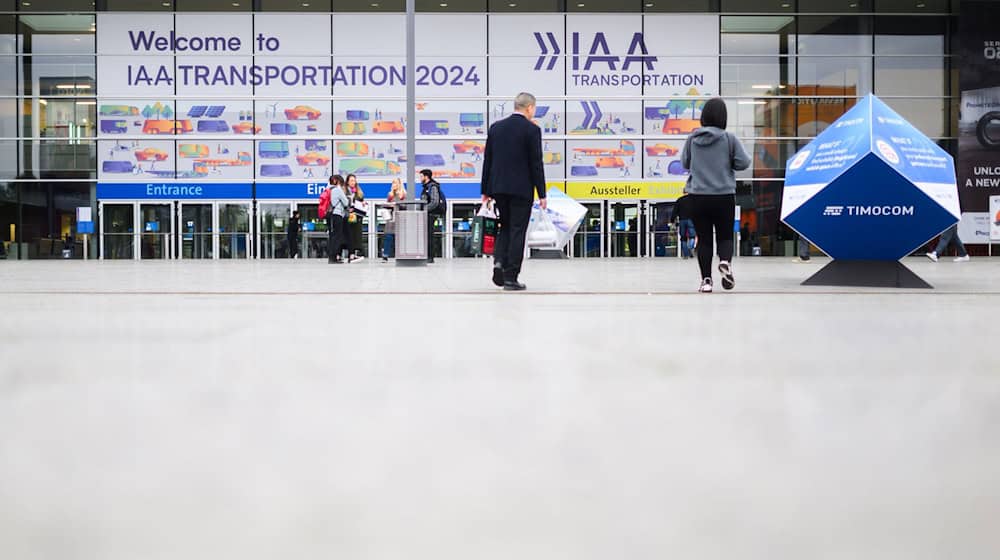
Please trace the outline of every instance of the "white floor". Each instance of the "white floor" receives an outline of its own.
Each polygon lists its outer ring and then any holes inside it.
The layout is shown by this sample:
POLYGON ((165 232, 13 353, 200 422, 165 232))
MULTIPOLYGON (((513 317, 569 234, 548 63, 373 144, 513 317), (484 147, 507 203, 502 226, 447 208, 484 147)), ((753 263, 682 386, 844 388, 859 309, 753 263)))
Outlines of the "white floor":
POLYGON ((995 324, 1000 313, 1000 259, 961 263, 908 260, 907 265, 937 287, 934 291, 804 288, 797 284, 822 265, 749 258, 736 261, 737 291, 700 296, 694 263, 677 261, 539 261, 526 265, 527 294, 502 293, 490 285, 488 261, 441 261, 427 268, 409 269, 373 262, 332 267, 316 261, 250 262, 0 262, 0 557, 13 560, 338 559, 614 560, 711 559, 982 559, 1000 557, 1000 365, 995 324))

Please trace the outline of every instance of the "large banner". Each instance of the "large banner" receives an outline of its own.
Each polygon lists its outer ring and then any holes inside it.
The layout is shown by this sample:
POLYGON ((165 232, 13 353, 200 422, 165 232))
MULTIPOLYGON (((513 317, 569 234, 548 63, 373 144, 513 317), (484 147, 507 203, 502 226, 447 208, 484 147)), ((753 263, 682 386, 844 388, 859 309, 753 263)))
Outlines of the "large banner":
POLYGON ((959 31, 960 48, 959 52, 961 101, 959 120, 959 153, 957 171, 962 210, 966 212, 988 212, 989 196, 1000 194, 1000 28, 996 23, 997 6, 995 2, 965 0, 961 4, 959 31))
POLYGON ((687 178, 678 156, 685 136, 696 127, 705 98, 719 94, 719 42, 719 20, 719 16, 676 14, 418 14, 416 123, 406 123, 405 88, 404 14, 157 14, 103 13, 97 15, 99 182, 108 183, 276 182, 306 186, 336 173, 357 175, 363 182, 381 184, 406 175, 409 164, 432 169, 443 183, 473 184, 481 177, 484 142, 489 125, 513 112, 511 100, 520 90, 534 93, 539 100, 536 121, 543 131, 546 177, 555 181, 576 181, 598 196, 649 183, 639 190, 654 198, 672 198, 687 178), (416 154, 405 154, 405 132, 412 125, 418 138, 416 154))

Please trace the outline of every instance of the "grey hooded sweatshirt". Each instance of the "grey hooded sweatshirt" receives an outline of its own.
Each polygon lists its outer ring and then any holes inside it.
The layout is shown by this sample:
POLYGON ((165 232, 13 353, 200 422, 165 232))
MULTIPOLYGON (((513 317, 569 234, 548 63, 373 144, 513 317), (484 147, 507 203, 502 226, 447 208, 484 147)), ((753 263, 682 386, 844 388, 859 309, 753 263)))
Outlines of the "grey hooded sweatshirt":
POLYGON ((681 157, 681 163, 690 173, 686 189, 689 194, 702 195, 718 195, 735 194, 736 188, 735 171, 747 169, 751 163, 751 159, 735 135, 717 127, 703 127, 694 131, 686 140, 681 157))

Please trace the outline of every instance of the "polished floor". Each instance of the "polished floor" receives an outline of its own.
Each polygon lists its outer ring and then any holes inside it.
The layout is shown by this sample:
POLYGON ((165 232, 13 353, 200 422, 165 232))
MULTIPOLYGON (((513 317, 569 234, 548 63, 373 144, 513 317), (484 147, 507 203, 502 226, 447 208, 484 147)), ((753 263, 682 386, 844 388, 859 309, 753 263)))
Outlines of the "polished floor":
POLYGON ((786 259, 737 260, 737 290, 701 296, 693 263, 678 261, 537 261, 526 265, 524 294, 502 293, 488 283, 488 261, 444 261, 415 270, 374 262, 329 267, 317 261, 249 262, 0 262, 0 557, 20 560, 315 559, 637 560, 688 559, 971 559, 1000 558, 1000 362, 995 325, 1000 312, 1000 259, 955 263, 911 259, 906 264, 937 288, 923 291, 800 287, 799 283, 824 263, 797 265, 786 259))

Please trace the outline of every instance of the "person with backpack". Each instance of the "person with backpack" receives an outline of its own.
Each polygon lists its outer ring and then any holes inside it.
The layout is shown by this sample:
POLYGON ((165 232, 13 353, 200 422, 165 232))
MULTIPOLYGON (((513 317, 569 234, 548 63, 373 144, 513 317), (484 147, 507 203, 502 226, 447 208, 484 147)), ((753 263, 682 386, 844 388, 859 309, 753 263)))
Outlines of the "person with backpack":
POLYGON ((735 193, 736 189, 735 171, 748 169, 751 159, 736 136, 726 131, 727 121, 727 108, 722 98, 711 98, 703 107, 700 120, 702 126, 693 132, 685 141, 680 162, 690 173, 686 189, 691 200, 691 215, 698 241, 697 254, 701 279, 700 293, 710 293, 714 290, 711 267, 713 258, 713 237, 718 246, 719 266, 723 288, 729 291, 736 286, 731 263, 734 250, 735 193))
POLYGON ((365 258, 361 253, 363 242, 363 219, 366 215, 367 203, 364 202, 364 193, 354 174, 348 174, 345 179, 345 191, 350 201, 349 210, 345 226, 347 235, 349 262, 359 261, 365 258))
POLYGON ((427 217, 428 223, 427 230, 428 234, 427 251, 427 263, 434 263, 434 223, 438 217, 443 217, 446 213, 447 205, 447 201, 439 183, 433 179, 433 172, 429 169, 420 170, 422 187, 421 198, 424 202, 427 210, 427 217))
POLYGON ((331 264, 344 262, 340 255, 342 248, 346 243, 345 234, 345 220, 350 203, 347 195, 343 178, 339 175, 332 175, 329 180, 330 186, 320 195, 319 213, 326 217, 328 233, 328 263, 331 264))

